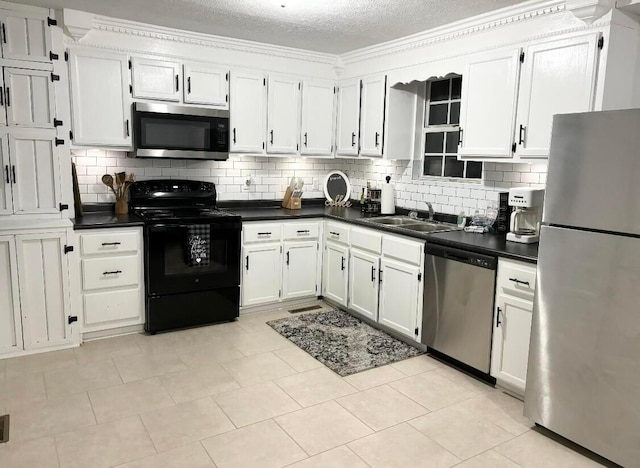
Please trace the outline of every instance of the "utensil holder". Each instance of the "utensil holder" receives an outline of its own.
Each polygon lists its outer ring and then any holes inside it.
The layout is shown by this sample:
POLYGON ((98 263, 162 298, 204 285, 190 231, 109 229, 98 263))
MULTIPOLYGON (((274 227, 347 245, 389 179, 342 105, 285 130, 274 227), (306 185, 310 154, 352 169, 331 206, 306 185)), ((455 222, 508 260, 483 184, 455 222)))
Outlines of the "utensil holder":
POLYGON ((128 212, 128 201, 126 197, 122 197, 124 198, 117 198, 115 204, 115 214, 127 214, 128 212))

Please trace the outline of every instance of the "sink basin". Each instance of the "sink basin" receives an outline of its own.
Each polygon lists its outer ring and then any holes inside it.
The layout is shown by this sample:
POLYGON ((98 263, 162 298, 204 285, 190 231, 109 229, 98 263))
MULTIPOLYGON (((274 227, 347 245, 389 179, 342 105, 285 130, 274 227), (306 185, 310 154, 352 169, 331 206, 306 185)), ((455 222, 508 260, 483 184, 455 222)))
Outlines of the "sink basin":
POLYGON ((420 232, 446 232, 460 229, 455 225, 443 223, 420 222, 419 224, 413 224, 401 227, 404 229, 420 232))
POLYGON ((390 217, 385 217, 371 218, 366 221, 379 224, 400 226, 407 225, 413 225, 422 224, 423 222, 419 220, 414 219, 407 216, 388 216, 390 217))

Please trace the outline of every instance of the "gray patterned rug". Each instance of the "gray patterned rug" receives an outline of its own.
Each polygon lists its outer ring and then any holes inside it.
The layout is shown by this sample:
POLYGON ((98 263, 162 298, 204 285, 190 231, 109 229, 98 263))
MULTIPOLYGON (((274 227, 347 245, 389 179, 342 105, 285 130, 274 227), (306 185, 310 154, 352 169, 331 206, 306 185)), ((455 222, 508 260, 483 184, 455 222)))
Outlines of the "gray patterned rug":
POLYGON ((346 376, 376 367, 399 361, 422 354, 421 351, 376 329, 347 313, 339 310, 332 310, 327 312, 311 313, 267 322, 273 329, 341 376, 346 376))

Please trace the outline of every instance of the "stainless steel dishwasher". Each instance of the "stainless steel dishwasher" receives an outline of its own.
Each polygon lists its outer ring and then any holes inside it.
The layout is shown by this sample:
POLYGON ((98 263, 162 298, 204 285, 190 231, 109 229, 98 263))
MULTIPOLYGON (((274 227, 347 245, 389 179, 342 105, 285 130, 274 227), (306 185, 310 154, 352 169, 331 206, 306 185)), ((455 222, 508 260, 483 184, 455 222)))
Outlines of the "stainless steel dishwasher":
POLYGON ((422 328, 422 343, 427 345, 431 350, 453 359, 484 374, 489 374, 493 323, 493 311, 497 264, 497 257, 475 253, 457 248, 426 244, 425 277, 422 328))

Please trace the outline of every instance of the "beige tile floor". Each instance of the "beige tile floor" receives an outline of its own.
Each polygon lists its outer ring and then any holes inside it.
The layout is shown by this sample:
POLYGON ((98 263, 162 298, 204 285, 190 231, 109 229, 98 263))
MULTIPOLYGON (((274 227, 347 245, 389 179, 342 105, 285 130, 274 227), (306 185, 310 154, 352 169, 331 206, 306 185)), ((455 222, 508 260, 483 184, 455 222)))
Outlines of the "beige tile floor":
POLYGON ((428 357, 423 356, 342 378, 266 326, 265 321, 290 315, 284 310, 243 315, 237 322, 153 336, 132 335, 90 342, 80 348, 0 361, 0 410, 11 414, 11 441, 0 445, 0 468, 123 467, 131 468, 278 467, 459 467, 463 468, 570 467, 602 466, 594 460, 534 429, 522 415, 522 403, 428 357))

